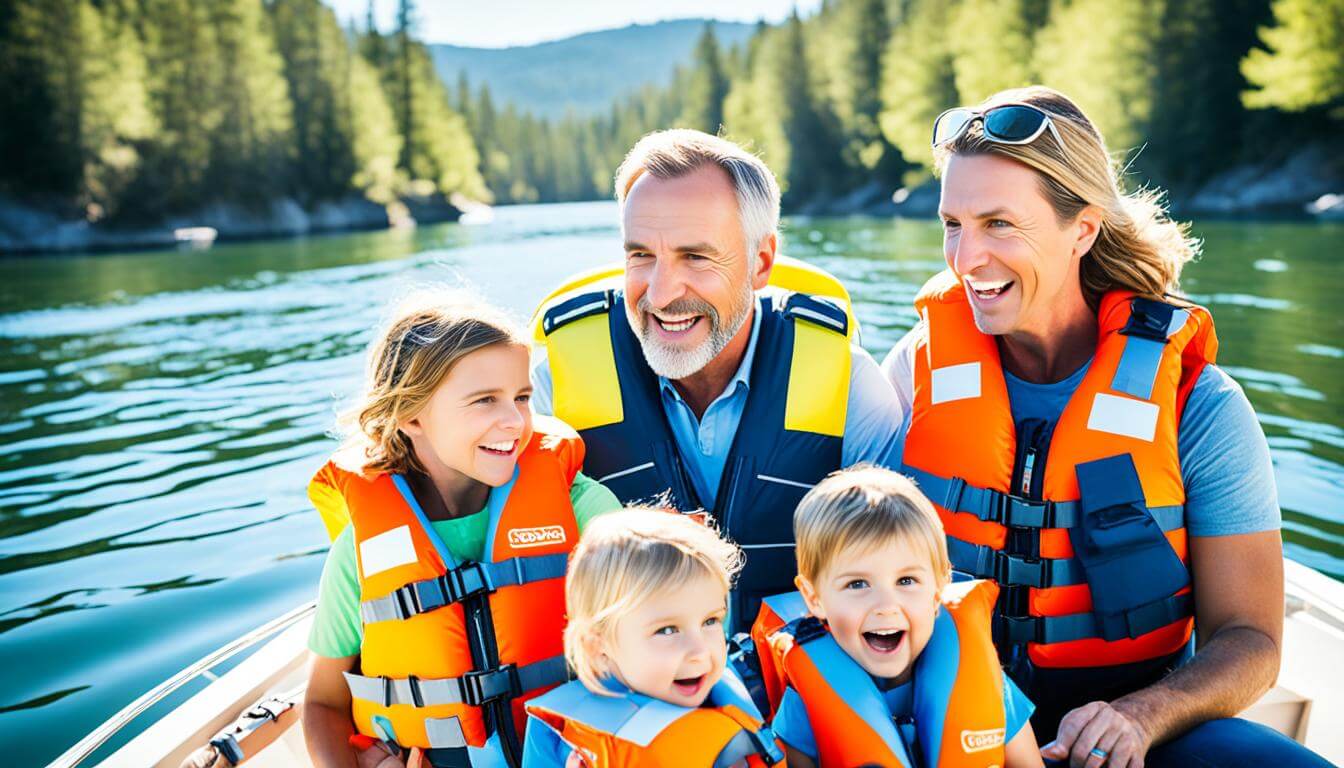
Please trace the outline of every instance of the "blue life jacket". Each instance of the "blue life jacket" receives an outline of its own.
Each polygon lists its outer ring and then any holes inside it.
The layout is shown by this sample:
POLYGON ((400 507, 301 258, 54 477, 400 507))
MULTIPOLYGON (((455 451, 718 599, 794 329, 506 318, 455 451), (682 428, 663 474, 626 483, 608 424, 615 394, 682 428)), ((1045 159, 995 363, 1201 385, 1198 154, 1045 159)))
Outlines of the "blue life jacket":
MULTIPOLYGON (((722 530, 745 550, 746 562, 732 597, 733 632, 747 629, 762 597, 791 589, 795 568, 792 514, 804 494, 827 474, 839 469, 850 376, 849 320, 846 310, 835 301, 799 293, 780 292, 757 297, 760 320, 746 406, 727 458, 712 513, 722 530)), ((600 481, 626 503, 652 500, 666 492, 672 505, 681 510, 706 508, 695 490, 664 411, 658 377, 646 363, 639 340, 629 325, 619 289, 585 292, 549 306, 541 315, 554 387, 554 414, 578 430, 587 447, 584 472, 600 481)))

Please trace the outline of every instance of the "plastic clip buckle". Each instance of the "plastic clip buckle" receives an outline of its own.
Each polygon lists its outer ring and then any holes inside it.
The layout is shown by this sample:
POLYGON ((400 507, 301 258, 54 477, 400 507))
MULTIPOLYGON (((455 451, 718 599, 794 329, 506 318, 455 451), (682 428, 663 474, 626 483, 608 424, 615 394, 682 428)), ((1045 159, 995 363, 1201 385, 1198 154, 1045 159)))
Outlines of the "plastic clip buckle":
POLYGON ((451 602, 461 602, 476 595, 494 592, 487 579, 484 569, 477 563, 469 563, 450 570, 441 578, 445 591, 451 602))
POLYGON ((503 698, 515 698, 523 693, 517 665, 507 664, 496 669, 490 670, 469 672, 461 676, 462 699, 467 705, 479 707, 488 702, 503 698))

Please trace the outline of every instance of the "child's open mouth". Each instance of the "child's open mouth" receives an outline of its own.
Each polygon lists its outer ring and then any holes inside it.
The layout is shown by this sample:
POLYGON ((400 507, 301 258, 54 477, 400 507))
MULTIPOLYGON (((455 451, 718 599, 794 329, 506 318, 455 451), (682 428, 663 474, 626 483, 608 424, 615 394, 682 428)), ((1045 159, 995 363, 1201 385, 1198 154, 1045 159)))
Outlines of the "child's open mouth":
POLYGON ((673 684, 675 690, 680 694, 684 696, 694 696, 700 689, 704 681, 705 676, 701 675, 693 678, 688 678, 674 679, 673 684))
POLYGON ((490 455, 503 456, 511 455, 517 447, 518 440, 504 441, 496 443, 490 443, 479 446, 480 449, 490 455))
POLYGON ((902 630, 881 630, 863 633, 864 640, 870 648, 877 653, 886 654, 896 651, 901 645, 905 636, 906 632, 902 630))

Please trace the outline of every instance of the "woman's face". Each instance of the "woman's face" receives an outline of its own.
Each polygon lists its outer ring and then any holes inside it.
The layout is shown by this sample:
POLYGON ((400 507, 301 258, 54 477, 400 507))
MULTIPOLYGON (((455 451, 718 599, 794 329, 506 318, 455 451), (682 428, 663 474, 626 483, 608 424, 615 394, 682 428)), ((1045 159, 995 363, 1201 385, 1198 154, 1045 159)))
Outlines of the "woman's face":
POLYGON ((400 428, 411 437, 417 456, 434 477, 444 467, 490 486, 500 486, 512 479, 518 457, 532 436, 532 421, 529 403, 532 387, 529 379, 528 351, 525 347, 507 344, 494 344, 469 353, 456 363, 420 412, 400 428))
POLYGON ((940 215, 944 228, 945 262, 965 284, 977 327, 984 333, 994 335, 1043 332, 1049 328, 1052 309, 1064 306, 1061 302, 1080 296, 1079 262, 1096 233, 1080 223, 1083 217, 1061 226, 1041 190, 1038 173, 1024 165, 996 155, 953 155, 946 166, 941 187, 940 215))

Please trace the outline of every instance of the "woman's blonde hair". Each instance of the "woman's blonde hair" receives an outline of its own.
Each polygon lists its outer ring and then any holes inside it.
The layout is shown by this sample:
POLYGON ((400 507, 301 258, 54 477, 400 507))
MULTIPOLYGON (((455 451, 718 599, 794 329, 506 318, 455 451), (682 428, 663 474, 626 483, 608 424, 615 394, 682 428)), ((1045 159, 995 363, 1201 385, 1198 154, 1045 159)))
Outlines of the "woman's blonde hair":
POLYGON ((601 683, 603 672, 591 654, 590 639, 613 642, 618 621, 635 609, 669 588, 706 575, 718 581, 726 596, 744 560, 740 549, 694 518, 672 510, 650 507, 630 507, 594 519, 586 528, 571 556, 566 579, 567 624, 564 635, 565 656, 580 681, 590 690, 603 695, 612 693, 601 683))
POLYGON ((398 426, 419 413, 455 365, 472 352, 497 344, 529 346, 523 334, 504 313, 466 293, 446 288, 418 290, 399 303, 369 348, 364 388, 351 407, 340 415, 337 426, 344 438, 338 453, 343 463, 358 471, 403 473, 411 470, 426 471, 413 451, 410 439, 398 426))
POLYGON ((933 506, 909 478, 887 469, 862 464, 830 474, 807 493, 799 503, 794 516, 794 529, 799 574, 812 583, 817 583, 839 554, 852 546, 867 548, 894 541, 906 541, 927 551, 939 591, 949 582, 951 569, 943 526, 933 506))
POLYGON ((1143 188, 1126 195, 1120 188, 1119 170, 1109 154, 1102 136, 1075 103, 1058 91, 1038 85, 998 92, 977 106, 978 111, 1006 103, 1030 104, 1049 114, 1064 146, 1060 146, 1048 130, 1030 143, 1014 145, 992 142, 983 136, 983 124, 977 120, 962 136, 935 149, 935 170, 940 176, 952 155, 995 155, 1012 159, 1038 172, 1041 189, 1061 224, 1072 221, 1087 205, 1097 206, 1102 215, 1099 235, 1079 266, 1084 297, 1095 311, 1103 293, 1122 288, 1156 300, 1177 289, 1183 266, 1198 255, 1201 243, 1189 235, 1188 225, 1175 222, 1167 216, 1160 192, 1143 188))

